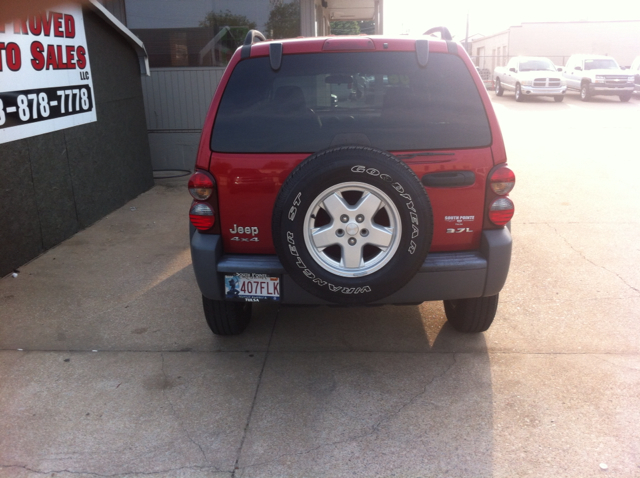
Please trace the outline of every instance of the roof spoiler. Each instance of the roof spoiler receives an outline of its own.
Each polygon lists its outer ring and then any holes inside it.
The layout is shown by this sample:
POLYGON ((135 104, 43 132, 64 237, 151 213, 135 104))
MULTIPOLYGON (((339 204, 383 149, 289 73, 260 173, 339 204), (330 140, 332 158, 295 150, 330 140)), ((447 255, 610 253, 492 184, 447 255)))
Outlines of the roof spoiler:
POLYGON ((449 31, 446 27, 442 26, 438 26, 429 29, 422 35, 431 35, 435 33, 440 33, 441 37, 441 39, 448 41, 452 41, 452 37, 449 31))
POLYGON ((249 30, 249 31, 246 36, 243 45, 245 46, 262 41, 266 41, 265 37, 260 31, 256 30, 249 30))
MULTIPOLYGON (((251 53, 251 46, 255 43, 266 41, 266 37, 258 30, 249 30, 244 41, 241 52, 241 58, 244 59, 249 57, 251 53)), ((283 47, 282 43, 277 42, 269 44, 270 65, 273 71, 278 71, 281 67, 283 51, 283 47)))

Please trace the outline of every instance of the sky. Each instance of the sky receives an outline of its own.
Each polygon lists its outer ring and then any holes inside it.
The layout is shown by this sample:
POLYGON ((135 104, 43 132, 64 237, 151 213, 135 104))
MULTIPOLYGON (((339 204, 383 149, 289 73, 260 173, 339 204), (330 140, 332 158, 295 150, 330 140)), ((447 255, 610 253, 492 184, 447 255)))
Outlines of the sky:
POLYGON ((468 13, 469 19, 469 35, 482 34, 486 36, 503 31, 510 27, 528 22, 580 21, 640 20, 640 0, 608 0, 604 1, 586 0, 537 0, 533 2, 525 2, 514 0, 445 0, 437 1, 415 0, 384 0, 384 32, 391 35, 407 33, 411 35, 418 35, 434 26, 447 26, 456 41, 464 41, 468 13))

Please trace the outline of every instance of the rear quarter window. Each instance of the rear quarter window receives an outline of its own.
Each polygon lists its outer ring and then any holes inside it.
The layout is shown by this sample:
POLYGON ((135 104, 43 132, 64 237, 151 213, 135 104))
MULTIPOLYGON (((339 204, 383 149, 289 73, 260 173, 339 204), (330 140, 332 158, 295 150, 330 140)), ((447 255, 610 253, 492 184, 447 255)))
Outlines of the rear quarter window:
POLYGON ((491 143, 491 131, 484 107, 474 82, 463 61, 458 56, 441 53, 431 53, 427 66, 421 69, 413 52, 381 52, 333 53, 285 55, 280 70, 273 72, 267 57, 244 60, 237 64, 224 91, 213 128, 211 149, 218 152, 241 153, 313 152, 333 145, 354 142, 393 151, 484 147, 491 143))

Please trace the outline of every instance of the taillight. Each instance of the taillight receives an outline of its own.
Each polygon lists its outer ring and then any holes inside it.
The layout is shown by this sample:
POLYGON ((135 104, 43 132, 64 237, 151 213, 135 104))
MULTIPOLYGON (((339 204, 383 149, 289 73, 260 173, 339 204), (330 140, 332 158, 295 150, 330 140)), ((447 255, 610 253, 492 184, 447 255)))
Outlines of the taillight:
POLYGON ((192 204, 189 213, 190 222, 202 233, 213 234, 220 234, 220 223, 216 219, 217 215, 219 218, 218 209, 217 186, 214 177, 206 171, 196 171, 190 178, 188 184, 188 188, 191 195, 195 200, 192 204))
MULTIPOLYGON (((512 170, 505 166, 498 166, 490 174, 488 178, 489 188, 487 195, 487 216, 490 223, 494 226, 503 227, 511 220, 514 214, 514 204, 507 196, 512 190, 515 184, 515 175, 512 170)), ((487 223, 486 226, 491 226, 487 223)))
POLYGON ((498 226, 504 226, 510 221, 514 214, 514 204, 509 198, 505 197, 501 197, 493 201, 489 209, 489 220, 494 224, 498 226))
POLYGON ((199 230, 206 231, 212 228, 215 223, 215 215, 213 209, 206 203, 194 202, 190 210, 189 215, 191 223, 199 230))
POLYGON ((195 172, 190 178, 188 184, 189 191, 193 198, 197 200, 207 200, 211 195, 213 191, 214 187, 214 183, 212 179, 207 175, 201 172, 195 172))
POLYGON ((515 175, 512 170, 507 167, 500 167, 493 172, 489 178, 490 186, 494 193, 501 196, 507 195, 513 188, 515 184, 515 175))

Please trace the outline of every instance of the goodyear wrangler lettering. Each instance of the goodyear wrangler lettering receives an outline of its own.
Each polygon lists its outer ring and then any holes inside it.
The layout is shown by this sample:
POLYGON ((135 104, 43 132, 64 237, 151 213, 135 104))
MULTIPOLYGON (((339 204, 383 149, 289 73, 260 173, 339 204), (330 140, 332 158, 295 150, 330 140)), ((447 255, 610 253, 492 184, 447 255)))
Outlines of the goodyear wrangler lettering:
POLYGON ((351 171, 355 173, 364 173, 381 178, 385 181, 391 183, 391 187, 399 193, 400 197, 407 200, 406 204, 407 208, 410 212, 412 227, 412 238, 407 251, 412 255, 416 252, 417 246, 413 239, 419 236, 419 228, 417 227, 419 224, 417 213, 415 206, 410 194, 406 193, 404 187, 398 182, 393 182, 393 178, 386 174, 381 174, 376 168, 367 168, 361 165, 356 165, 351 168, 351 171))

